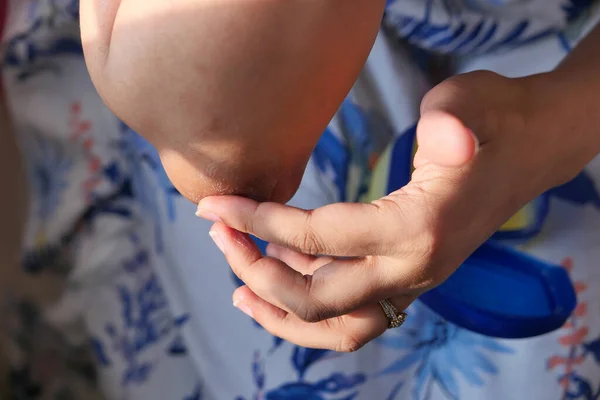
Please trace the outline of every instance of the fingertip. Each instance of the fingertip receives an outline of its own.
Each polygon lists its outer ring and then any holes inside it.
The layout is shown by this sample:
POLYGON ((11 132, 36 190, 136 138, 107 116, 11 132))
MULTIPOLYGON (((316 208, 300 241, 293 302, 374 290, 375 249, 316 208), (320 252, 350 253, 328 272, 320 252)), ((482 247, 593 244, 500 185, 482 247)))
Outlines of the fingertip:
POLYGON ((280 259, 281 252, 283 248, 282 247, 278 245, 273 243, 269 243, 266 248, 266 254, 267 256, 275 258, 280 259))
POLYGON ((236 230, 222 223, 216 222, 210 229, 209 234, 219 249, 226 257, 231 266, 241 264, 251 263, 262 257, 262 255, 258 247, 248 234, 236 230))
POLYGON ((220 222, 214 222, 209 231, 210 232, 215 232, 220 233, 224 231, 227 227, 224 223, 220 222))
POLYGON ((232 297, 232 301, 234 306, 237 307, 237 305, 243 302, 247 302, 252 300, 252 296, 255 296, 253 292, 250 290, 248 286, 244 285, 243 285, 234 290, 232 297))
POLYGON ((448 113, 439 111, 433 111, 425 114, 421 118, 417 127, 417 135, 419 158, 443 166, 462 166, 471 160, 475 155, 478 149, 478 142, 477 138, 472 131, 468 128, 456 117, 448 113))
POLYGON ((196 216, 215 222, 222 222, 225 218, 228 223, 235 222, 235 215, 243 215, 253 211, 256 207, 258 203, 255 201, 250 199, 237 196, 210 196, 202 199, 197 203, 196 216))
POLYGON ((285 311, 267 302, 255 294, 248 286, 244 285, 235 290, 232 296, 233 305, 240 310, 254 319, 259 323, 266 318, 275 318, 279 320, 284 319, 287 314, 285 311))
POLYGON ((251 318, 254 318, 254 312, 250 302, 248 301, 248 297, 242 292, 244 292, 243 288, 247 288, 246 293, 249 288, 243 286, 235 291, 233 297, 233 306, 238 309, 251 318))
POLYGON ((232 237, 238 236, 239 232, 233 229, 221 222, 215 222, 211 227, 209 231, 209 235, 214 239, 214 238, 219 236, 220 240, 230 242, 232 237))
POLYGON ((247 304, 253 308, 255 308, 258 303, 264 302, 265 301, 255 294, 247 285, 243 285, 236 289, 232 295, 232 299, 234 306, 236 306, 242 303, 247 304))
POLYGON ((413 166, 415 169, 420 167, 428 163, 430 161, 425 158, 424 157, 421 151, 417 150, 413 158, 413 166))

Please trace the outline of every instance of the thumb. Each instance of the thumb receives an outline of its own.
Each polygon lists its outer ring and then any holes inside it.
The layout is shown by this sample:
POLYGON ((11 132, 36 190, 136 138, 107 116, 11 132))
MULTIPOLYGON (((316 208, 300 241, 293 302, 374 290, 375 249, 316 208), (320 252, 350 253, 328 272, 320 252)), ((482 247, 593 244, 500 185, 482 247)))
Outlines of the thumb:
POLYGON ((451 167, 458 167, 463 165, 470 161, 477 152, 479 144, 478 140, 471 130, 464 125, 457 117, 445 111, 433 110, 423 114, 417 126, 417 137, 418 149, 414 159, 414 164, 416 168, 427 163, 431 163, 442 166, 451 167))

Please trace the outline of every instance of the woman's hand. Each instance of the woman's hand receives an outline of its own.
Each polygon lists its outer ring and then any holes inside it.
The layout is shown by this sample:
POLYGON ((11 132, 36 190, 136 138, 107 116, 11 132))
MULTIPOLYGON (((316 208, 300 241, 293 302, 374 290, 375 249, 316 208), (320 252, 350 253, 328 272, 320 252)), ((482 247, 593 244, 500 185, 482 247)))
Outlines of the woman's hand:
POLYGON ((81 28, 87 66, 96 88, 109 108, 128 125, 147 139, 157 148, 166 171, 176 188, 195 204, 206 195, 237 194, 257 199, 286 202, 296 191, 311 153, 320 136, 359 74, 374 42, 383 14, 384 0, 105 0, 81 0, 81 28))
POLYGON ((422 102, 422 116, 417 129, 418 150, 414 162, 416 168, 409 185, 371 204, 335 204, 308 211, 273 203, 259 203, 248 199, 230 196, 205 198, 199 204, 198 215, 216 222, 211 231, 211 236, 224 253, 234 272, 246 285, 236 290, 233 297, 236 306, 251 316, 274 335, 303 346, 353 352, 384 332, 389 323, 377 301, 388 299, 402 311, 421 294, 441 283, 485 240, 526 203, 544 191, 571 178, 598 152, 574 139, 565 128, 573 126, 570 113, 565 113, 559 102, 548 96, 554 84, 551 74, 513 80, 487 72, 476 72, 455 77, 434 88, 422 102), (271 243, 267 257, 262 256, 247 234, 252 234, 271 243))

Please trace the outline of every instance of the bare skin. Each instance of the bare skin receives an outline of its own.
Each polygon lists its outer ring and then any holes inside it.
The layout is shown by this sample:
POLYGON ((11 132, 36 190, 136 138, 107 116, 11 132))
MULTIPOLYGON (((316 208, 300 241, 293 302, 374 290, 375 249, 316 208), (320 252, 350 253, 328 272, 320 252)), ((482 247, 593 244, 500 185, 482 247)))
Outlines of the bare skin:
POLYGON ((198 215, 216 222, 210 233, 235 272, 247 285, 235 290, 233 303, 277 336, 303 346, 353 352, 385 331, 387 320, 376 302, 388 298, 402 310, 423 292, 440 284, 485 240, 520 207, 544 191, 573 177, 600 151, 598 96, 600 92, 600 28, 596 28, 555 72, 511 80, 485 71, 453 77, 435 88, 424 98, 417 136, 419 147, 411 182, 400 190, 370 204, 335 204, 308 212, 282 205, 296 190, 307 160, 319 136, 355 80, 369 52, 378 29, 384 4, 383 0, 175 0, 82 0, 82 33, 89 71, 103 99, 117 115, 157 146, 169 177, 188 199, 199 202, 198 215), (272 243, 268 257, 263 257, 247 234, 252 234, 272 243))
POLYGON ((198 215, 216 222, 210 234, 225 255, 233 270, 247 284, 233 293, 234 305, 251 316, 271 333, 299 345, 341 351, 355 351, 385 331, 388 322, 377 302, 389 298, 398 310, 403 310, 421 294, 445 281, 471 253, 521 207, 544 191, 572 179, 600 150, 598 95, 600 91, 600 28, 596 28, 554 72, 517 79, 510 79, 482 71, 453 77, 432 90, 423 101, 417 133, 419 146, 411 182, 401 189, 369 204, 335 204, 308 211, 273 203, 260 203, 242 197, 222 196, 205 198, 199 203, 198 215), (246 234, 247 232, 271 243, 264 258, 246 234), (472 131, 478 140, 477 152, 472 131))
POLYGON ((157 147, 168 175, 184 196, 196 203, 205 196, 219 194, 238 194, 261 200, 286 201, 295 193, 312 150, 327 124, 356 79, 369 53, 380 25, 385 0, 178 0, 166 2, 157 0, 81 0, 82 35, 87 65, 98 92, 113 112, 157 147))

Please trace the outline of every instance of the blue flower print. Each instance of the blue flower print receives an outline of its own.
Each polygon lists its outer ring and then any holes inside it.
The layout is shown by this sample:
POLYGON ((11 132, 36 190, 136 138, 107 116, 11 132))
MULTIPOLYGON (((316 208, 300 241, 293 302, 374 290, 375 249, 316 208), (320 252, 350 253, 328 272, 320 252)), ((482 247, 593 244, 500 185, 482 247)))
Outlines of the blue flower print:
POLYGON ((168 304, 168 300, 160 281, 150 263, 147 250, 133 234, 130 238, 136 251, 121 263, 125 275, 123 281, 115 284, 115 294, 120 304, 120 319, 105 321, 103 333, 97 333, 92 339, 92 347, 99 365, 106 368, 113 364, 111 358, 118 358, 126 365, 121 378, 122 387, 142 384, 149 379, 158 360, 150 358, 147 351, 155 346, 164 346, 166 355, 170 357, 178 357, 185 356, 187 352, 186 346, 180 331, 190 318, 187 314, 173 316, 168 304))
POLYGON ((580 16, 582 12, 584 12, 592 4, 592 0, 568 0, 564 6, 563 4, 563 9, 565 12, 569 21, 573 20, 580 16))
MULTIPOLYGON (((539 24, 533 19, 526 17, 517 17, 508 19, 498 18, 496 14, 503 8, 507 0, 467 0, 459 2, 452 2, 444 0, 424 0, 420 2, 411 2, 408 13, 406 1, 398 0, 389 0, 387 4, 385 22, 401 36, 417 47, 438 53, 471 55, 476 54, 483 54, 525 45, 539 39, 562 33, 558 24, 539 24)), ((591 0, 571 0, 563 2, 564 20, 576 19, 589 5, 591 0)))
POLYGON ((34 135, 35 149, 32 160, 31 172, 35 198, 39 199, 37 212, 38 216, 42 221, 53 215, 55 211, 60 204, 64 191, 68 186, 68 175, 71 171, 74 163, 72 158, 68 155, 65 147, 59 142, 46 139, 41 136, 34 135))
MULTIPOLYGON (((590 376, 584 376, 578 373, 574 367, 570 372, 565 374, 560 377, 560 381, 568 380, 568 384, 565 391, 564 396, 565 399, 574 400, 600 400, 600 385, 597 384, 597 380, 590 376)), ((581 359, 584 360, 589 357, 598 365, 600 365, 600 337, 588 342, 581 345, 583 351, 581 359)), ((576 350, 572 349, 572 354, 576 354, 576 350)))
POLYGON ((32 21, 28 30, 12 37, 6 46, 6 50, 2 61, 5 66, 16 68, 18 72, 18 80, 25 80, 39 73, 48 71, 56 73, 60 72, 59 66, 53 59, 59 56, 69 55, 79 57, 84 56, 77 26, 79 16, 77 0, 41 0, 33 2, 29 8, 29 17, 32 21))
POLYGON ((600 365, 600 337, 599 337, 594 340, 588 343, 584 344, 587 353, 591 354, 598 365, 600 365))
POLYGON ((313 349, 295 346, 294 351, 292 357, 292 362, 300 380, 304 379, 304 376, 308 368, 315 363, 332 354, 330 351, 321 349, 313 349))
MULTIPOLYGON (((324 350, 304 348, 297 346, 293 346, 291 361, 293 366, 297 373, 297 378, 282 384, 274 389, 266 390, 267 378, 264 365, 266 360, 262 358, 259 351, 255 352, 252 364, 252 374, 256 390, 253 400, 351 400, 357 396, 359 387, 366 381, 367 377, 364 373, 344 374, 336 372, 325 378, 317 381, 308 381, 304 376, 307 370, 318 362, 339 356, 339 354, 324 350)), ((237 400, 246 400, 241 395, 237 400)))
POLYGON ((582 206, 590 204, 600 211, 600 195, 592 178, 585 170, 580 173, 572 180, 562 185, 552 189, 548 192, 551 196, 576 205, 582 206))
POLYGON ((127 161, 124 168, 117 165, 111 165, 110 169, 106 169, 105 173, 110 176, 113 182, 126 178, 130 181, 131 194, 143 208, 145 213, 151 216, 154 226, 155 249, 160 255, 164 250, 164 242, 162 220, 162 209, 172 223, 175 218, 175 198, 181 196, 169 179, 161 163, 156 149, 147 141, 123 123, 119 122, 121 137, 115 144, 127 161), (150 173, 148 173, 145 167, 149 167, 150 173), (159 188, 160 192, 156 193, 159 188))
POLYGON ((174 198, 180 196, 180 194, 171 182, 164 169, 160 160, 157 150, 146 140, 126 125, 121 122, 121 129, 128 151, 133 158, 134 162, 140 164, 146 164, 153 172, 157 183, 164 193, 166 211, 170 221, 175 221, 175 207, 174 198))
POLYGON ((189 396, 185 396, 183 400, 200 400, 203 398, 202 393, 202 385, 198 384, 194 389, 194 390, 189 396))
POLYGON ((265 400, 324 400, 328 399, 343 400, 349 400, 354 399, 359 392, 352 390, 356 387, 365 382, 366 378, 364 374, 356 374, 348 376, 339 373, 335 373, 328 377, 313 384, 306 382, 298 382, 286 384, 274 390, 267 392, 265 396, 265 400), (346 393, 349 389, 350 393, 346 393))
POLYGON ((348 173, 348 166, 350 158, 350 154, 344 143, 339 139, 328 129, 327 129, 318 142, 312 155, 314 161, 322 176, 318 176, 321 187, 330 202, 345 201, 346 197, 348 173))
POLYGON ((348 98, 342 104, 338 112, 340 127, 348 149, 348 155, 346 177, 347 185, 346 189, 348 196, 341 201, 357 201, 369 190, 373 160, 377 159, 381 153, 394 138, 394 130, 385 116, 373 109, 360 106, 348 98), (354 171, 351 175, 350 170, 354 171))
POLYGON ((379 345, 401 351, 403 355, 382 371, 381 375, 395 374, 402 373, 414 368, 412 393, 410 399, 419 400, 429 399, 432 385, 439 385, 448 398, 453 400, 461 398, 455 374, 459 374, 472 385, 479 386, 484 384, 483 375, 495 375, 498 371, 496 367, 487 357, 485 353, 512 353, 511 349, 490 338, 479 335, 457 327, 445 321, 423 305, 415 304, 411 310, 410 317, 402 330, 389 332, 376 341, 379 345))
POLYGON ((373 109, 364 108, 356 104, 348 97, 341 105, 338 114, 339 131, 340 137, 336 136, 331 127, 327 128, 317 144, 312 157, 321 174, 318 178, 322 190, 330 202, 358 201, 363 194, 368 190, 373 160, 377 159, 381 153, 394 136, 394 131, 386 118, 378 112, 373 109))

